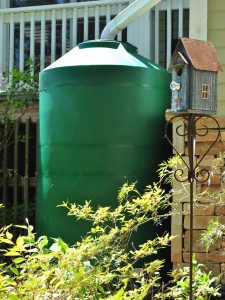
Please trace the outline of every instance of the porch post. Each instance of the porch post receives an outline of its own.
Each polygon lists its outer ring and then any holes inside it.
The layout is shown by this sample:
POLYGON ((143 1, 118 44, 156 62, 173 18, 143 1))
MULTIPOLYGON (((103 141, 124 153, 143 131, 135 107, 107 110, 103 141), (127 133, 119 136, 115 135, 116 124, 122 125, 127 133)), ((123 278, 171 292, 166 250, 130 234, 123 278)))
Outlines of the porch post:
MULTIPOLYGON (((141 16, 127 27, 127 41, 130 43, 134 45, 138 48, 138 52, 139 54, 144 56, 147 58, 149 58, 151 52, 150 49, 150 11, 148 11, 148 12, 141 16)), ((135 0, 130 0, 129 3, 131 3, 135 0)))
POLYGON ((199 1, 193 0, 189 0, 190 2, 190 14, 189 18, 190 22, 189 27, 189 36, 190 38, 199 39, 207 41, 207 27, 208 7, 208 0, 197 0, 199 1))
POLYGON ((0 15, 0 91, 3 90, 3 68, 4 54, 5 50, 4 52, 4 22, 3 15, 0 15))
MULTIPOLYGON (((4 89, 2 77, 2 73, 3 74, 5 70, 6 72, 7 64, 6 62, 8 57, 7 55, 8 41, 9 43, 8 36, 8 30, 9 26, 5 24, 4 23, 4 15, 0 15, 0 89, 4 89)), ((1 0, 0 3, 0 10, 5 8, 9 8, 10 6, 10 0, 1 0)))
POLYGON ((1 0, 0 3, 0 9, 3 8, 9 8, 10 6, 10 0, 1 0))

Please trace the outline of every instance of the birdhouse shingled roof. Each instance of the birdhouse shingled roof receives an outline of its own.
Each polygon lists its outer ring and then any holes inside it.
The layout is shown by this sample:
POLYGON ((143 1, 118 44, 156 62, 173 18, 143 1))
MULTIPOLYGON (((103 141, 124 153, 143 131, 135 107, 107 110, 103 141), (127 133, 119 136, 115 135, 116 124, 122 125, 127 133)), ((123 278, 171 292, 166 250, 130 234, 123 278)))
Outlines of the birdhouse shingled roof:
POLYGON ((176 48, 174 52, 169 69, 169 71, 174 64, 177 56, 178 50, 179 52, 182 44, 190 61, 195 69, 201 70, 219 72, 217 71, 222 71, 222 69, 220 61, 216 52, 216 50, 212 42, 205 41, 187 38, 181 38, 178 42, 176 48))

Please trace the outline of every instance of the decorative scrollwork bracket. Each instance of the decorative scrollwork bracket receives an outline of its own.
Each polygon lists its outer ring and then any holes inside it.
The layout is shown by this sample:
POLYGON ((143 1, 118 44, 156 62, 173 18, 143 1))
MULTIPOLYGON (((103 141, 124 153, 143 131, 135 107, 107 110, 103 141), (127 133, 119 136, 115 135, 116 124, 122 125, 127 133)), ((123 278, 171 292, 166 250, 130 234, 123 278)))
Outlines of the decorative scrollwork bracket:
POLYGON ((185 172, 181 169, 174 170, 174 175, 176 180, 180 182, 193 181, 193 180, 199 183, 203 183, 208 181, 211 177, 211 173, 207 168, 201 169, 199 167, 206 156, 210 151, 219 139, 220 135, 220 126, 218 122, 214 117, 206 115, 198 114, 180 114, 173 117, 166 123, 165 128, 165 137, 168 142, 187 168, 188 172, 188 177, 181 179, 181 175, 185 172), (181 137, 187 138, 187 142, 189 154, 189 164, 184 160, 182 156, 176 148, 170 138, 169 128, 169 124, 174 122, 178 120, 183 120, 183 125, 178 125, 175 129, 177 135, 181 137), (195 149, 196 137, 202 137, 207 136, 210 131, 213 131, 217 133, 215 138, 205 153, 201 157, 195 165, 194 164, 195 149), (205 124, 208 120, 212 120, 212 128, 205 124), (179 176, 176 175, 179 174, 179 176))

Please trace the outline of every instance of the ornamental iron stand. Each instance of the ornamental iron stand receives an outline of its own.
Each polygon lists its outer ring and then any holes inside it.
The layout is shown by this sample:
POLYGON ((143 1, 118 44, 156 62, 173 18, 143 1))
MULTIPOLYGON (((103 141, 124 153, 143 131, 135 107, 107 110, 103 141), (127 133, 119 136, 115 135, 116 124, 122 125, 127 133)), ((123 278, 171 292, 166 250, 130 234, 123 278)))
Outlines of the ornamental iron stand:
POLYGON ((185 177, 183 177, 184 171, 182 168, 174 170, 174 175, 175 179, 179 182, 189 182, 190 186, 190 245, 189 268, 189 299, 192 300, 193 292, 193 216, 194 182, 199 183, 203 183, 209 181, 212 174, 209 170, 205 169, 198 169, 202 161, 212 148, 219 138, 220 134, 220 127, 218 121, 213 117, 208 115, 200 114, 186 113, 184 114, 180 114, 173 117, 166 123, 165 128, 165 137, 174 150, 176 154, 180 157, 182 161, 187 168, 189 174, 185 177), (188 153, 189 159, 189 163, 188 165, 182 156, 175 147, 169 137, 169 133, 168 126, 170 122, 183 119, 184 123, 184 130, 181 132, 183 125, 178 125, 175 130, 178 136, 187 137, 188 153), (205 136, 209 133, 209 129, 210 130, 218 131, 215 139, 205 153, 197 163, 195 163, 195 152, 196 136, 200 137, 205 136), (210 128, 206 125, 204 125, 204 121, 211 118, 211 121, 215 122, 215 126, 212 128, 210 128), (200 128, 197 128, 196 124, 201 120, 203 121, 200 128))

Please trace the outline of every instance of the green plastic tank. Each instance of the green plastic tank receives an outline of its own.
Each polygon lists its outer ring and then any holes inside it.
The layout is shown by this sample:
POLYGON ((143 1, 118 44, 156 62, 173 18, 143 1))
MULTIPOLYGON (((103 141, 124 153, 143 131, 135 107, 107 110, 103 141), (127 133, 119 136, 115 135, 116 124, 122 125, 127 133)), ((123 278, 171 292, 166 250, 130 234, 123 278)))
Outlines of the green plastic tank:
MULTIPOLYGON (((79 240, 89 229, 90 224, 83 221, 76 222, 74 217, 67 217, 65 209, 56 207, 65 200, 82 204, 86 200, 92 200, 93 207, 102 206, 115 206, 117 199, 117 192, 124 182, 137 181, 141 190, 156 178, 156 170, 159 163, 168 157, 168 147, 163 137, 165 119, 164 115, 170 101, 170 75, 162 68, 137 54, 137 48, 131 45, 115 41, 103 41, 99 40, 81 43, 61 58, 40 73, 39 158, 38 183, 37 216, 37 228, 39 236, 44 234, 50 237, 60 237, 67 242, 72 243, 79 240)), ((153 229, 151 225, 140 234, 144 240, 151 237, 153 229)))

